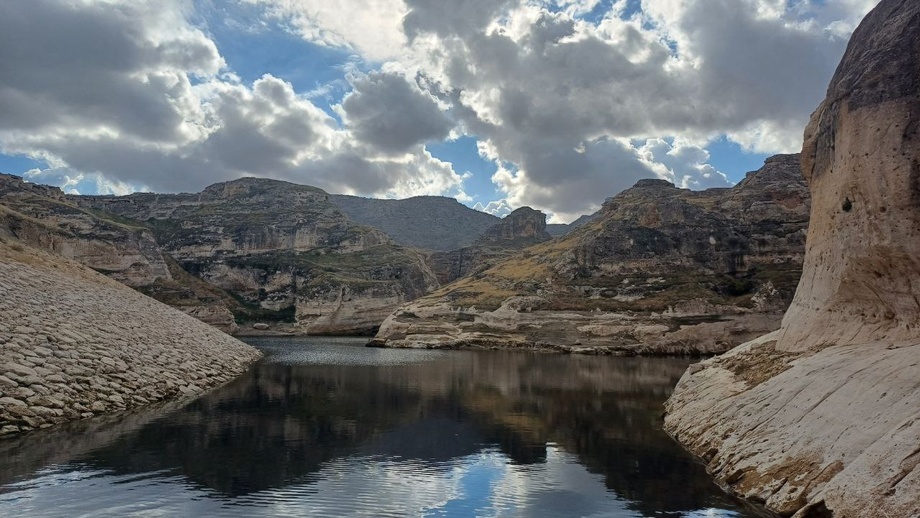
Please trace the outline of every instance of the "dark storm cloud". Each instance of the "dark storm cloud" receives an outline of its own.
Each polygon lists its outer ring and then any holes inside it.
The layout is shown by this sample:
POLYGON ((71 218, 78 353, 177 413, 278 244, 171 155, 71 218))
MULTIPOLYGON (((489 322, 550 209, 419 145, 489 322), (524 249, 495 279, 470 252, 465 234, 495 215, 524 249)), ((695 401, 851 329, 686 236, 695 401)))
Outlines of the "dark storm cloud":
POLYGON ((416 145, 435 140, 442 140, 448 136, 453 124, 433 98, 421 91, 417 85, 408 81, 402 75, 378 72, 374 72, 354 82, 354 91, 346 97, 342 104, 350 128, 359 139, 386 152, 405 152, 416 145))

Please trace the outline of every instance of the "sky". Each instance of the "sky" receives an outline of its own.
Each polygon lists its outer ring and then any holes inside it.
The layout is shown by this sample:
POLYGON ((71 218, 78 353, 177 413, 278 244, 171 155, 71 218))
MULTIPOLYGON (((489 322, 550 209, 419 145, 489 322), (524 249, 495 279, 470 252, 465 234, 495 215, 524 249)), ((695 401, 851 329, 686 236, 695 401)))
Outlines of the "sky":
POLYGON ((211 184, 250 175, 317 186, 330 192, 392 198, 440 194, 500 216, 521 206, 535 207, 563 223, 597 210, 604 201, 643 178, 662 178, 688 189, 731 186, 775 153, 799 152, 806 121, 820 102, 853 29, 878 0, 336 0, 33 0, 0 2, 0 171, 81 194, 124 194, 136 191, 196 192, 211 184))

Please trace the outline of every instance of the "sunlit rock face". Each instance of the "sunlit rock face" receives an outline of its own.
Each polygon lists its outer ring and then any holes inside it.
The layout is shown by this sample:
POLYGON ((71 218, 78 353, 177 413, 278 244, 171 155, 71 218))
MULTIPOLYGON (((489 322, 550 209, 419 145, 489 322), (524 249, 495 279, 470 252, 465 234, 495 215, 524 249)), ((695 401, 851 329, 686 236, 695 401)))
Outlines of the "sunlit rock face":
POLYGON ((761 501, 786 517, 867 517, 920 516, 920 326, 920 256, 917 249, 920 220, 920 3, 907 0, 883 0, 859 26, 829 87, 827 99, 818 107, 806 131, 802 159, 813 200, 803 277, 780 330, 695 366, 685 374, 667 406, 666 429, 706 462, 713 476, 739 494, 761 501))
POLYGON ((102 213, 90 211, 71 203, 60 189, 27 183, 17 176, 0 175, 0 234, 15 238, 32 246, 52 252, 86 265, 132 287, 148 286, 160 280, 171 280, 171 273, 151 231, 143 226, 102 213))
POLYGON ((779 347, 784 350, 801 351, 830 344, 860 343, 872 340, 895 342, 916 339, 920 322, 920 162, 920 10, 915 2, 884 2, 865 21, 854 37, 831 83, 826 100, 817 108, 805 133, 803 169, 814 197, 804 277, 785 321, 779 347), (825 323, 822 330, 814 329, 816 319, 825 323))
MULTIPOLYGON (((790 302, 801 273, 809 200, 797 154, 771 157, 759 171, 752 172, 734 188, 691 191, 662 180, 647 179, 607 201, 597 217, 561 238, 526 248, 486 269, 481 263, 489 256, 484 252, 463 250, 432 256, 432 268, 442 281, 465 277, 435 293, 405 305, 384 322, 374 344, 395 347, 523 347, 598 354, 673 354, 721 352, 779 327, 783 311, 790 302)), ((488 234, 492 240, 507 236, 542 236, 542 222, 521 208, 524 217, 488 234)))

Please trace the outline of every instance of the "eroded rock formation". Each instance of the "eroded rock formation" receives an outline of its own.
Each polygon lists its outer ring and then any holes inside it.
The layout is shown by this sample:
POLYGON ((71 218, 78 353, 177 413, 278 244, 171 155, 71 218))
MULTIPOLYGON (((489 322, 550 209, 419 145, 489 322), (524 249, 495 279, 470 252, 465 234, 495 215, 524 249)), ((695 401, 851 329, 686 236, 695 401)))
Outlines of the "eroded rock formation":
POLYGON ((256 350, 205 324, 74 262, 1 238, 0 243, 0 435, 7 435, 108 412, 132 408, 171 398, 195 395, 235 377, 260 355, 256 350))
POLYGON ((778 331, 688 370, 668 405, 667 430, 705 461, 715 477, 737 493, 763 502, 786 517, 920 517, 920 277, 920 133, 920 3, 910 0, 882 0, 855 32, 823 102, 813 116, 804 136, 803 167, 814 197, 804 271, 796 296, 778 331))
MULTIPOLYGON (((644 180, 608 201, 597 218, 560 239, 527 248, 483 271, 469 270, 466 277, 432 294, 407 304, 385 321, 373 344, 398 347, 533 347, 575 352, 610 354, 720 352, 779 327, 782 311, 788 306, 801 272, 809 198, 797 154, 771 157, 762 169, 750 175, 735 188, 693 192, 660 180, 644 180)), ((434 271, 444 280, 444 269, 435 261, 434 271)))

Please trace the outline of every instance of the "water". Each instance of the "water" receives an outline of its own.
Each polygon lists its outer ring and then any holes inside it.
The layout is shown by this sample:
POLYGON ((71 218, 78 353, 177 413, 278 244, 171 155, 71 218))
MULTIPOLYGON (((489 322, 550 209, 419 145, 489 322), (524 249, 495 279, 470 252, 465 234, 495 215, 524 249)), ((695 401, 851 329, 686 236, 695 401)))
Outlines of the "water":
POLYGON ((503 352, 381 350, 364 348, 362 339, 251 339, 267 356, 239 379, 192 402, 179 403, 131 414, 93 419, 0 442, 0 516, 178 516, 413 516, 436 517, 499 516, 544 517, 746 517, 760 514, 721 493, 701 467, 661 431, 662 404, 691 360, 585 357, 503 352))

